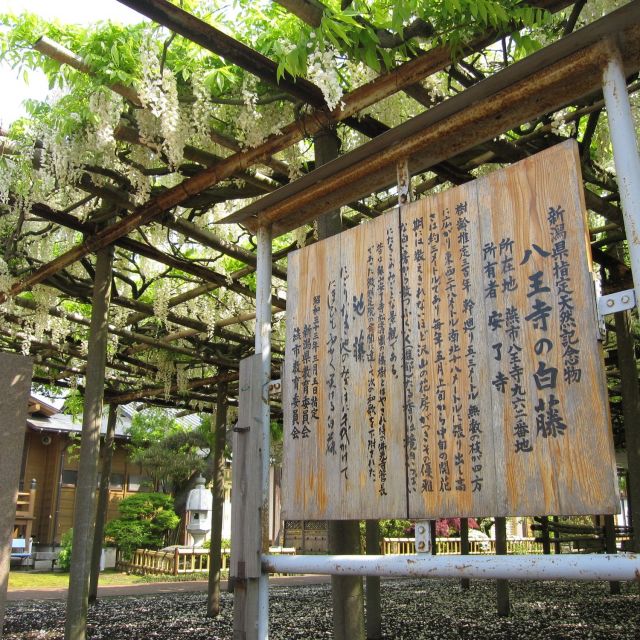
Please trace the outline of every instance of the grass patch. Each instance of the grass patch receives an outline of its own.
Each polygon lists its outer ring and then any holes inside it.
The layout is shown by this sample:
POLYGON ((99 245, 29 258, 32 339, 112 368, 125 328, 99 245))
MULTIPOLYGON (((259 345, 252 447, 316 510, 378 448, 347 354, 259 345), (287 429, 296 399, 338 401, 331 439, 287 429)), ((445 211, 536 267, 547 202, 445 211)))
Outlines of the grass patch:
MULTIPOLYGON (((65 589, 68 587, 69 573, 51 572, 43 572, 11 571, 9 575, 9 590, 40 589, 65 589)), ((107 570, 101 573, 99 583, 101 586, 108 585, 127 585, 145 582, 142 576, 131 575, 113 570, 107 570)))
MULTIPOLYGON (((51 572, 10 571, 8 590, 66 589, 68 585, 69 573, 51 572)), ((208 573, 181 574, 177 576, 169 575, 141 575, 129 574, 110 569, 100 573, 99 586, 118 585, 122 586, 147 583, 162 582, 203 581, 208 580, 208 573)), ((228 572, 224 571, 222 576, 225 580, 228 572)))

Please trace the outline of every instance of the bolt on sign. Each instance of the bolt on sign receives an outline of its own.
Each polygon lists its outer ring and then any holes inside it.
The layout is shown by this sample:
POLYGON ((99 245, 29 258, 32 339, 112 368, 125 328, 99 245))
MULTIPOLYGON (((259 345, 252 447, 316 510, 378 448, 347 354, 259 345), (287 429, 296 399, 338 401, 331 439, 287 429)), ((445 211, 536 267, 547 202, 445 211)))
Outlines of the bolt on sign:
POLYGON ((615 465, 606 386, 599 345, 595 301, 577 145, 570 140, 491 175, 402 207, 377 219, 293 253, 289 256, 286 355, 283 379, 284 437, 283 511, 288 519, 353 519, 616 513, 615 465))

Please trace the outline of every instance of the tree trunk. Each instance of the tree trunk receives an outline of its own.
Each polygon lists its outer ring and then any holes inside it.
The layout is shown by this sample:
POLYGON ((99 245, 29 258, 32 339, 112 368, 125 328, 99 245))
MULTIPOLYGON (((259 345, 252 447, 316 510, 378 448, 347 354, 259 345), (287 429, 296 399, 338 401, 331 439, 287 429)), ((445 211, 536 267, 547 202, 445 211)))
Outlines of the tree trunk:
POLYGON ((212 463, 213 471, 211 540, 209 566, 207 613, 207 617, 217 617, 220 612, 220 581, 222 561, 221 545, 224 499, 224 481, 225 459, 224 454, 226 438, 227 403, 226 398, 228 385, 225 381, 217 384, 217 400, 215 426, 213 436, 213 450, 212 463))
MULTIPOLYGON (((364 595, 362 578, 355 576, 331 576, 334 625, 334 640, 364 640, 365 635, 364 620, 364 595)), ((328 528, 329 551, 333 554, 360 554, 359 521, 329 521, 328 528)), ((315 157, 316 166, 320 166, 338 157, 340 142, 334 130, 323 130, 314 137, 315 157)), ((318 239, 323 239, 339 233, 342 229, 340 211, 336 210, 325 214, 317 219, 318 239)))
POLYGON ((100 428, 102 416, 106 351, 108 332, 108 313, 112 278, 111 274, 113 253, 111 247, 98 251, 94 280, 91 321, 89 333, 83 420, 73 525, 73 541, 67 603, 67 614, 65 626, 65 640, 85 640, 88 603, 89 579, 95 521, 96 491, 96 479, 98 467, 100 428))
POLYGON ((108 417, 107 430, 102 450, 102 459, 101 474, 96 515, 96 519, 91 564, 88 600, 91 604, 96 601, 100 569, 100 563, 104 531, 109 504, 109 490, 117 415, 117 405, 110 405, 108 417))

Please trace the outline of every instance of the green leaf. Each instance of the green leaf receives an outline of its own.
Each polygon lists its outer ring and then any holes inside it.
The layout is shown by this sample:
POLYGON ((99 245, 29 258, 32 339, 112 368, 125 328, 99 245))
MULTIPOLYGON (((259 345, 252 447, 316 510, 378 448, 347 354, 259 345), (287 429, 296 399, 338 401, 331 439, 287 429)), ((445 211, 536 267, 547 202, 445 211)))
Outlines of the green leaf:
POLYGON ((380 72, 381 68, 380 62, 376 53, 376 48, 367 48, 365 51, 365 61, 369 67, 373 68, 376 72, 380 72))
POLYGON ((111 47, 111 57, 114 63, 118 66, 120 65, 120 58, 118 48, 116 43, 114 43, 111 47))

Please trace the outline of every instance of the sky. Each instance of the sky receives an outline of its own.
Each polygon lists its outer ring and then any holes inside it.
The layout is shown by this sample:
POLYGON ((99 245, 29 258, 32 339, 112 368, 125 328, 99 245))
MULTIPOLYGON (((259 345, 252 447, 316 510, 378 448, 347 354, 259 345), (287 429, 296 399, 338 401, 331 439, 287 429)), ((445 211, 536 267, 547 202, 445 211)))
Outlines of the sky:
MULTIPOLYGON (((57 19, 64 23, 88 24, 95 21, 108 19, 124 24, 142 21, 144 17, 115 0, 0 0, 0 13, 21 13, 26 11, 34 13, 46 19, 57 19)), ((28 98, 43 98, 47 91, 47 83, 42 73, 29 73, 29 83, 25 84, 21 77, 7 65, 0 63, 0 85, 2 92, 0 99, 0 126, 6 127, 25 112, 21 105, 22 101, 28 98)))

